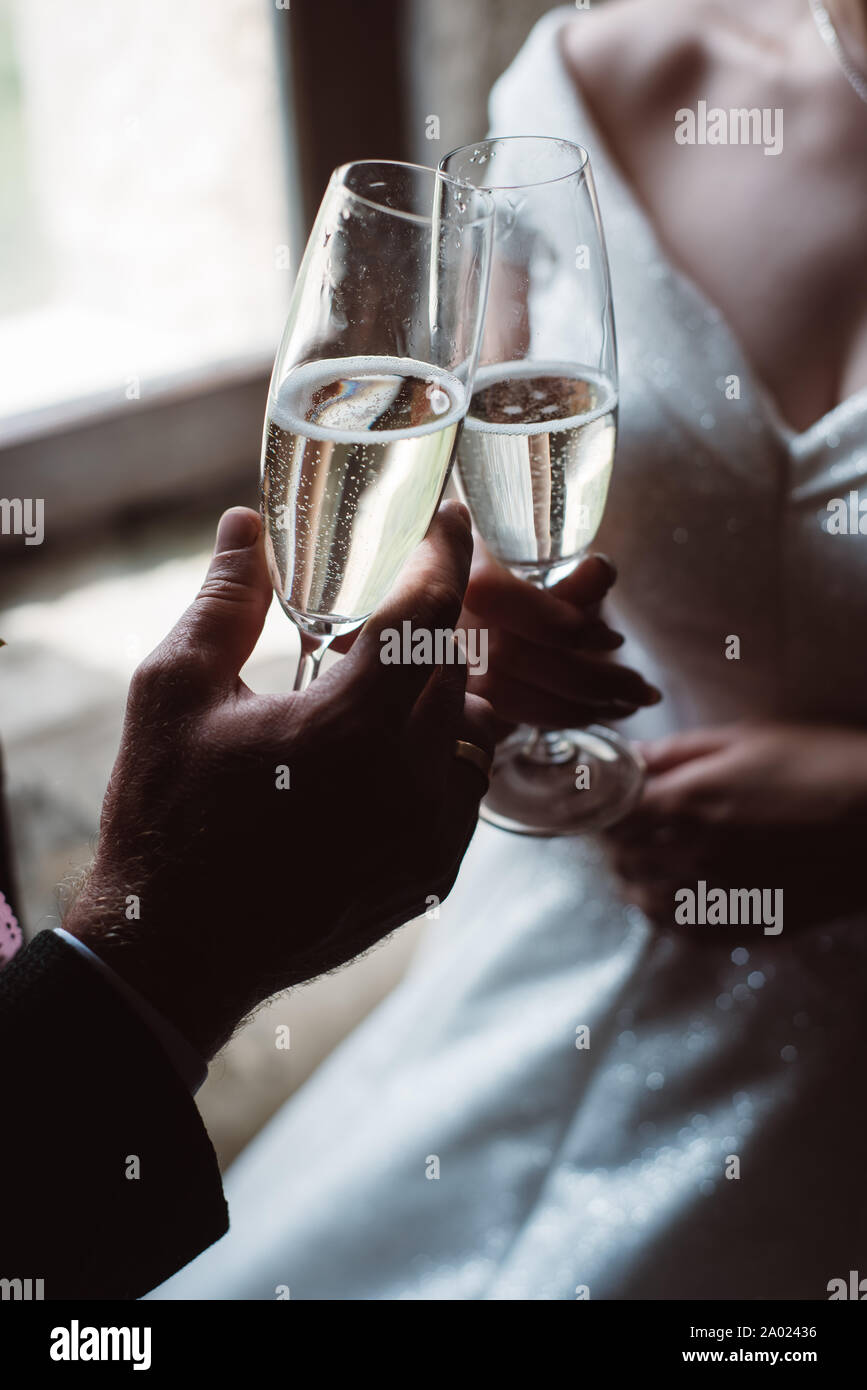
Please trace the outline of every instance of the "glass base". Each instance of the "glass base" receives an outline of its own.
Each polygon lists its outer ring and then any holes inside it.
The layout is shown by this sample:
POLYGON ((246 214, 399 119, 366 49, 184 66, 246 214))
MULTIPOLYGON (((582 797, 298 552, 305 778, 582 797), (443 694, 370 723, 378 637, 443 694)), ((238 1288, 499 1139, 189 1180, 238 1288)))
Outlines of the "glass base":
POLYGON ((626 816, 640 800, 645 774, 644 761, 624 738, 607 727, 595 725, 584 729, 553 733, 541 733, 522 727, 498 746, 492 770, 490 787, 480 806, 481 820, 513 833, 543 837, 575 835, 601 830, 626 816))

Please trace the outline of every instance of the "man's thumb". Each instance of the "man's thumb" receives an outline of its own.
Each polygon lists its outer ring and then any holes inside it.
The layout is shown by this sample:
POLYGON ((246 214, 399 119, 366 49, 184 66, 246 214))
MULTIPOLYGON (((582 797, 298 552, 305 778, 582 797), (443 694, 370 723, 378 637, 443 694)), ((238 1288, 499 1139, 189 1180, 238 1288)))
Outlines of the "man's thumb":
POLYGON ((169 639, 170 645, 181 659, 188 656, 207 664, 209 677, 215 681, 233 680, 253 650, 262 628, 271 601, 272 591, 265 558, 260 516, 249 508, 235 507, 224 513, 219 523, 214 554, 205 580, 196 598, 178 622, 169 639))

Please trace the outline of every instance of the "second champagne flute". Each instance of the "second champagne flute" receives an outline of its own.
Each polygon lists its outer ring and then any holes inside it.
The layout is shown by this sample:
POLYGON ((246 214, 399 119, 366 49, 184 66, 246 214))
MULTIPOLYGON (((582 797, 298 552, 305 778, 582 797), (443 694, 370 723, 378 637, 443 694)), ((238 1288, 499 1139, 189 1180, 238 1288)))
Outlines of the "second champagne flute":
MULTIPOLYGON (((583 148, 555 138, 527 136, 485 140, 450 153, 440 167, 452 176, 490 190, 495 198, 495 229, 491 280, 482 357, 458 453, 456 476, 478 531, 492 555, 516 575, 541 588, 555 583, 573 571, 593 540, 603 516, 615 452, 618 398, 617 359, 608 263, 588 154, 583 148)), ((598 726, 559 732, 522 729, 499 745, 489 790, 481 805, 481 818, 507 830, 541 836, 577 834, 613 823, 634 806, 643 785, 643 766, 626 741, 609 727, 598 726)))
POLYGON ((302 261, 269 390, 261 470, 261 493, 269 571, 280 604, 299 629, 302 649, 294 689, 303 689, 315 675, 330 640, 361 625, 386 595, 408 555, 422 539, 439 504, 451 468, 457 437, 470 397, 484 318, 492 233, 492 196, 426 167, 365 160, 342 167, 333 173, 302 261))

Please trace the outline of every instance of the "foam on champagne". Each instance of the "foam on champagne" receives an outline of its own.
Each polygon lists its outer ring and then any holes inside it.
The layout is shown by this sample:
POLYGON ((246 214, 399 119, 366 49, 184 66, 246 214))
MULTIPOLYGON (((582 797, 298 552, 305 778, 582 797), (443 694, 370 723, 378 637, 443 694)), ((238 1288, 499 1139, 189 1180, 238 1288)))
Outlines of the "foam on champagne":
POLYGON ((272 422, 281 430, 323 441, 338 440, 342 443, 369 443, 374 432, 378 440, 412 438, 440 430, 461 420, 466 396, 464 385, 451 374, 412 358, 361 356, 320 360, 295 367, 270 397, 268 414, 272 422), (387 416, 389 391, 400 382, 415 381, 424 384, 424 396, 430 405, 425 416, 416 422, 381 424, 387 416), (323 390, 343 382, 349 389, 325 401, 317 400, 323 390))
POLYGON ((618 403, 618 396, 607 377, 593 369, 568 363, 526 360, 517 362, 493 364, 479 369, 476 374, 472 398, 465 423, 465 429, 510 435, 537 434, 589 425, 596 419, 613 413, 618 403), (568 398, 561 397, 561 403, 549 398, 537 409, 538 418, 527 418, 528 410, 532 411, 532 400, 525 394, 502 407, 503 419, 495 420, 476 414, 476 407, 492 386, 501 384, 505 386, 529 379, 536 379, 563 384, 586 385, 593 393, 587 407, 576 412, 559 408, 568 398))

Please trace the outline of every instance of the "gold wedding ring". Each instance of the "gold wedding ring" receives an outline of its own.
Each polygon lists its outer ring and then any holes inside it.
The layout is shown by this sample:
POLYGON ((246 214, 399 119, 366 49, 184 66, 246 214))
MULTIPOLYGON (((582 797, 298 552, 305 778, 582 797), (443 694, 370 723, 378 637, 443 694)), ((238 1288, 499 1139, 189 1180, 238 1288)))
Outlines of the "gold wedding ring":
POLYGON ((454 757, 464 760, 472 764, 480 770, 487 780, 490 774, 493 760, 492 756, 479 746, 463 740, 455 740, 454 757))

